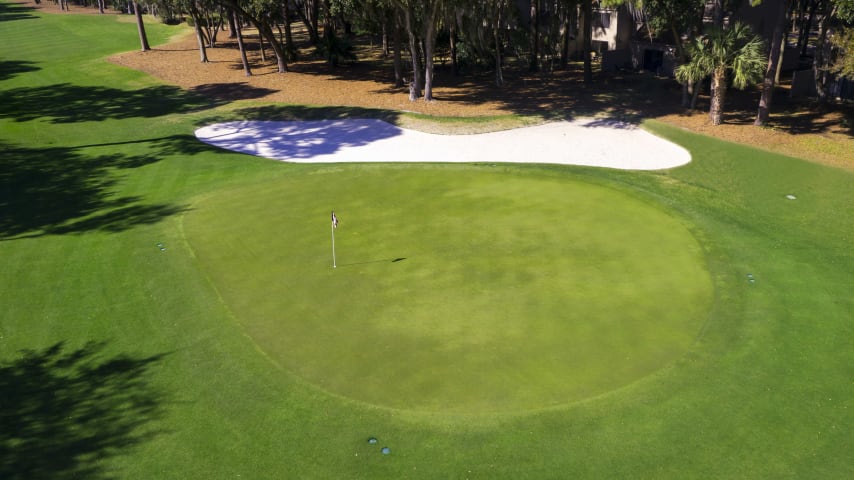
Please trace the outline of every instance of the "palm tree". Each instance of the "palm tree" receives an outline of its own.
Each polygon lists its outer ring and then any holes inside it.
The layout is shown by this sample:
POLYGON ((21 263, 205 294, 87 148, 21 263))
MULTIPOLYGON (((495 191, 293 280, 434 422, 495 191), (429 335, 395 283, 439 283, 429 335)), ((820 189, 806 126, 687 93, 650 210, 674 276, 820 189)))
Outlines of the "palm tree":
POLYGON ((764 46, 762 40, 751 32, 748 26, 738 22, 728 29, 712 27, 708 33, 694 40, 688 47, 691 58, 689 62, 676 68, 676 78, 682 82, 696 82, 710 75, 712 79, 710 118, 714 125, 719 125, 722 121, 722 114, 727 85, 727 74, 732 72, 732 83, 735 88, 742 89, 762 79, 767 60, 764 54, 764 46))

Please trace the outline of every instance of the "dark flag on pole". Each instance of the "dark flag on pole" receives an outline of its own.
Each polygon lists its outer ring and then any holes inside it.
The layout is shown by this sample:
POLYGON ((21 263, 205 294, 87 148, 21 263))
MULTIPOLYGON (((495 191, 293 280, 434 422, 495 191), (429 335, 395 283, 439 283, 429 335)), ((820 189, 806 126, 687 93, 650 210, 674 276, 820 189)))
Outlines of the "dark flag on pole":
POLYGON ((332 226, 333 228, 337 228, 338 224, 338 220, 333 210, 331 216, 332 226))

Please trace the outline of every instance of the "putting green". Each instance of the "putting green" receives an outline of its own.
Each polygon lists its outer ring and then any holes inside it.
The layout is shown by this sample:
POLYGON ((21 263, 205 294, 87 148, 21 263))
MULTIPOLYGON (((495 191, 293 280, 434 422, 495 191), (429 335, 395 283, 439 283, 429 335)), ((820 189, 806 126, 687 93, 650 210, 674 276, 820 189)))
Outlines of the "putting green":
POLYGON ((249 336, 276 363, 328 392, 377 405, 414 410, 470 413, 523 411, 576 401, 624 386, 671 363, 692 345, 710 309, 713 288, 700 245, 680 221, 659 209, 613 189, 586 183, 568 175, 474 166, 343 166, 307 168, 291 175, 201 199, 184 218, 184 233, 200 264, 249 336), (332 269, 330 211, 334 209, 340 221, 335 237, 338 268, 332 269))

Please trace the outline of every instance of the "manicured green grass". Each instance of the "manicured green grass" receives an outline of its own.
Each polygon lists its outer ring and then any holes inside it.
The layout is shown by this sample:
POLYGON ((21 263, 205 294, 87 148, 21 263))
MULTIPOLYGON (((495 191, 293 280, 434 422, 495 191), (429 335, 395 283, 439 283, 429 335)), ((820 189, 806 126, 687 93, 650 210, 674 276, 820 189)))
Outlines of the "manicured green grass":
POLYGON ((185 234, 202 270, 208 273, 230 309, 259 346, 276 362, 326 390, 373 404, 407 409, 478 413, 531 409, 577 401, 626 385, 674 361, 692 345, 708 315, 713 291, 700 246, 683 225, 660 210, 616 191, 554 175, 526 174, 517 168, 495 173, 496 167, 364 166, 334 167, 223 191, 194 204, 184 221, 185 234), (335 206, 342 222, 337 237, 337 269, 332 268, 329 208, 335 206))
MULTIPOLYGON (((193 141, 193 126, 221 115, 202 100, 98 60, 111 51, 136 49, 135 26, 104 17, 19 14, 0 3, 0 45, 16 45, 0 51, 0 266, 0 477, 5 478, 662 478, 850 478, 854 473, 851 451, 854 284, 852 174, 701 137, 649 121, 645 126, 691 150, 693 163, 668 172, 638 173, 568 167, 362 166, 287 165, 219 151, 193 141), (372 242, 369 216, 399 226, 369 202, 382 199, 386 178, 414 183, 421 175, 439 191, 480 194, 500 222, 520 222, 504 194, 495 178, 518 190, 528 185, 534 223, 549 210, 537 199, 554 199, 559 185, 588 189, 691 234, 702 247, 715 294, 695 342, 674 362, 632 383, 589 399, 536 410, 477 413, 401 409, 379 402, 361 402, 325 390, 284 362, 291 353, 258 347, 260 342, 213 269, 226 263, 206 262, 196 235, 206 234, 198 219, 244 221, 239 215, 216 219, 209 207, 237 208, 252 188, 282 216, 271 219, 266 235, 288 232, 284 218, 320 219, 316 244, 329 282, 354 282, 360 274, 376 283, 375 268, 415 271, 430 252, 428 242, 405 242, 406 230, 372 242), (337 237, 342 266, 330 272, 327 253, 328 211, 333 208, 343 217, 337 237), (288 211, 284 202, 309 206, 304 180, 326 204, 288 211), (347 183, 366 196, 345 203, 347 183), (407 260, 344 267, 351 262, 400 258, 407 260), (270 190, 285 185, 297 190, 274 195, 270 190), (95 88, 104 95, 88 96, 83 87, 95 88)), ((412 194, 396 200, 388 214, 429 215, 426 221, 406 223, 409 231, 439 237, 428 228, 444 221, 426 199, 412 194)), ((461 197, 453 208, 458 233, 475 214, 463 211, 461 197)), ((556 237, 573 233, 553 225, 539 225, 553 250, 556 237)), ((273 249, 298 268, 316 260, 294 258, 295 248, 273 249)), ((162 40, 171 30, 149 21, 150 35, 162 40)))

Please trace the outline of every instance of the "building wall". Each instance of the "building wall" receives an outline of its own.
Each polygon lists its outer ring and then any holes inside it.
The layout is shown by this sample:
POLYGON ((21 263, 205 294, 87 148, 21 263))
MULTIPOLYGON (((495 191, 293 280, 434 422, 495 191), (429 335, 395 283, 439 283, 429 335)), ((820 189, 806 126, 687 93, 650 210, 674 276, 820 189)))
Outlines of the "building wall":
POLYGON ((593 16, 593 41, 607 43, 607 50, 617 50, 629 48, 629 43, 634 33, 634 20, 625 8, 621 7, 617 9, 594 9, 593 16))

